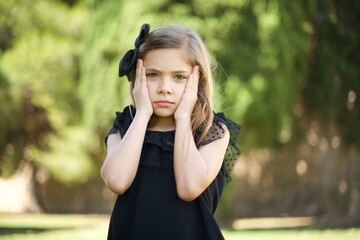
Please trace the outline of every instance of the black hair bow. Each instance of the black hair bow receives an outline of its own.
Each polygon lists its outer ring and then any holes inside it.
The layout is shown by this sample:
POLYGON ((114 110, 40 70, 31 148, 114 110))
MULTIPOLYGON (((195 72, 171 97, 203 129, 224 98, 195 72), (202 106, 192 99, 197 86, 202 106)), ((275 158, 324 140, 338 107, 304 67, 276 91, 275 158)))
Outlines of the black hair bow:
POLYGON ((125 74, 130 82, 130 73, 137 61, 139 49, 141 45, 144 41, 150 30, 150 25, 148 24, 143 24, 140 30, 139 36, 136 38, 135 43, 135 48, 128 51, 126 53, 122 58, 120 61, 119 66, 119 77, 125 76, 125 74))

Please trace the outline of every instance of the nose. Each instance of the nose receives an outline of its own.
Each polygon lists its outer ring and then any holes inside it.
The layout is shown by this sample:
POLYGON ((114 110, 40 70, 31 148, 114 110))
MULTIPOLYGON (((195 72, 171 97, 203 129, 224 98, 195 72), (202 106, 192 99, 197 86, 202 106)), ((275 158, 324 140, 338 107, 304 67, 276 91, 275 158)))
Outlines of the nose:
POLYGON ((167 78, 166 77, 162 78, 159 82, 160 83, 158 87, 158 93, 161 94, 171 94, 172 92, 171 83, 170 85, 170 80, 167 78))

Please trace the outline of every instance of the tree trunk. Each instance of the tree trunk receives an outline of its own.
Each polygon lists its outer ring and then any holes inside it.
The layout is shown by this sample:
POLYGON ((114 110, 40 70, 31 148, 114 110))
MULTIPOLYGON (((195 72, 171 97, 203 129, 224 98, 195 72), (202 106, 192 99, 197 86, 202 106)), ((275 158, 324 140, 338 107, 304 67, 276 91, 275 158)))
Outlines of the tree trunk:
POLYGON ((350 149, 350 151, 351 171, 351 175, 350 179, 351 183, 350 182, 351 192, 350 207, 349 211, 349 215, 355 217, 360 217, 360 156, 358 150, 357 152, 354 147, 350 149))
POLYGON ((322 177, 323 193, 323 197, 326 209, 327 214, 332 215, 336 214, 337 212, 336 206, 335 206, 333 201, 336 197, 337 184, 336 171, 336 160, 330 145, 326 137, 322 137, 320 143, 320 150, 322 154, 322 177))

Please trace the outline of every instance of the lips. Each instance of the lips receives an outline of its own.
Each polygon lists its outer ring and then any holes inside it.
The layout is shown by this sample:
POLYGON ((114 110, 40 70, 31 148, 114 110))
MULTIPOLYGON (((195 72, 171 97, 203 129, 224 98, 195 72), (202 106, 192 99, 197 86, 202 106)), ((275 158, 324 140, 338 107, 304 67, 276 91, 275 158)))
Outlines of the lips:
POLYGON ((165 100, 159 100, 161 101, 156 101, 154 102, 157 106, 162 107, 168 107, 172 105, 173 103, 173 102, 165 100))

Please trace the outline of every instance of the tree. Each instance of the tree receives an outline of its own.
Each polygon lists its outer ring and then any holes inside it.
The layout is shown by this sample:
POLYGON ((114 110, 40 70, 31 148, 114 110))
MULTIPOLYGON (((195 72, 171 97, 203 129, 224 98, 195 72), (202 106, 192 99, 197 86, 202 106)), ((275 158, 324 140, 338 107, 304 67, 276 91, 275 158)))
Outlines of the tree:
POLYGON ((358 28, 360 9, 360 4, 341 1, 328 1, 317 4, 315 12, 310 22, 313 30, 309 58, 309 71, 302 91, 300 104, 304 107, 304 115, 301 120, 309 127, 315 123, 319 126, 315 132, 320 140, 319 147, 323 154, 324 192, 327 204, 331 211, 339 211, 348 212, 351 205, 355 215, 360 216, 359 192, 360 169, 354 155, 359 155, 358 149, 360 142, 359 132, 360 108, 357 97, 360 91, 359 73, 360 59, 357 53, 360 49, 360 34, 358 28), (335 177, 339 161, 348 166, 350 170, 346 176, 335 177), (345 182, 349 187, 342 191, 337 188, 342 179, 345 178, 345 182), (341 148, 341 155, 340 159, 335 154, 337 148, 341 148), (344 199, 335 202, 334 199, 344 199), (331 208, 339 208, 335 210, 331 208))
MULTIPOLYGON (((0 7, 4 13, 0 27, 8 37, 3 39, 1 47, 3 51, 0 62, 2 67, 2 82, 5 82, 7 107, 2 109, 6 114, 7 120, 4 129, 5 140, 0 147, 2 155, 0 161, 3 165, 1 175, 9 176, 15 171, 22 161, 42 166, 46 166, 56 176, 61 179, 67 177, 73 180, 79 177, 79 173, 75 171, 73 175, 57 171, 64 158, 59 163, 47 150, 56 150, 63 137, 69 134, 80 121, 80 114, 81 106, 75 90, 77 86, 79 49, 80 29, 84 16, 82 9, 74 7, 73 11, 66 5, 61 2, 45 1, 33 3, 26 1, 16 2, 9 1, 1 3, 0 7), (64 24, 70 20, 72 24, 64 24)), ((75 145, 67 145, 66 149, 80 143, 74 139, 70 139, 75 145)))

